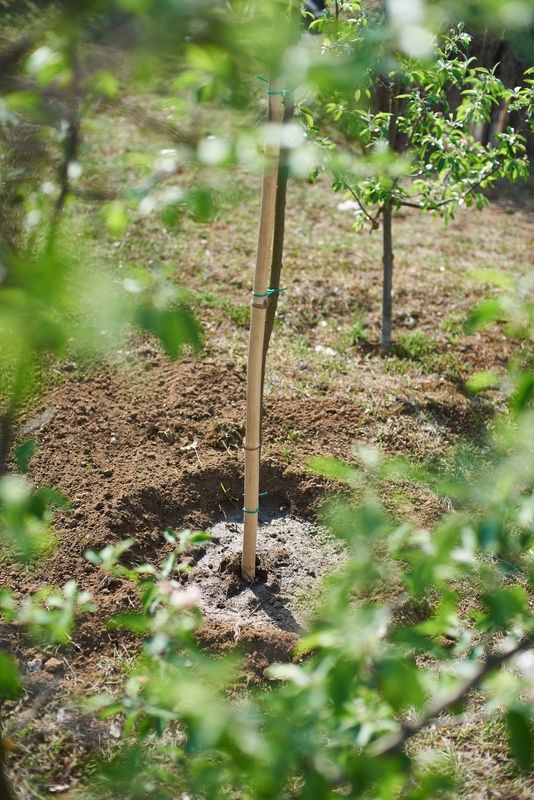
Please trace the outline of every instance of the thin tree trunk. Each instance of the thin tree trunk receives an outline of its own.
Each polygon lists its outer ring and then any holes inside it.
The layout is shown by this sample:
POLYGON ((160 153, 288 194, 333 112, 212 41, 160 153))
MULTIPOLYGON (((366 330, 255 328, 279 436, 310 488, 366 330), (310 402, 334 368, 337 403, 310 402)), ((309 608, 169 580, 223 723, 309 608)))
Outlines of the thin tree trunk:
MULTIPOLYGON (((283 257, 285 230, 285 218, 287 187, 288 177, 287 148, 282 148, 280 155, 280 161, 277 186, 273 246, 269 288, 280 288, 281 274, 283 263, 283 257)), ((269 301, 266 313, 262 366, 262 399, 265 380, 266 360, 275 320, 279 294, 274 294, 269 297, 269 301)), ((294 105, 290 96, 286 93, 283 120, 285 125, 292 120, 294 112, 294 105)))
MULTIPOLYGON (((390 349, 392 341, 392 300, 393 278, 393 265, 394 259, 392 235, 392 202, 389 198, 383 206, 382 217, 383 241, 383 286, 381 343, 380 348, 382 354, 386 354, 390 349)), ((388 146, 390 151, 395 152, 397 145, 397 124, 398 102, 396 95, 396 84, 391 81, 388 87, 390 117, 388 131, 388 146)))
POLYGON ((390 201, 384 205, 383 212, 382 226, 383 232, 383 288, 382 311, 381 351, 383 355, 388 352, 391 346, 392 334, 392 300, 393 268, 394 258, 392 238, 392 207, 390 201))
MULTIPOLYGON (((256 545, 258 519, 260 452, 261 444, 262 372, 266 315, 269 297, 269 280, 274 236, 275 214, 280 148, 279 144, 270 144, 267 148, 261 202, 257 252, 252 301, 247 376, 247 410, 244 448, 245 452, 244 511, 243 545, 241 566, 243 578, 252 581, 255 577, 256 545)), ((282 90, 278 82, 271 82, 269 92, 269 107, 268 120, 281 125, 283 115, 281 98, 282 90)))

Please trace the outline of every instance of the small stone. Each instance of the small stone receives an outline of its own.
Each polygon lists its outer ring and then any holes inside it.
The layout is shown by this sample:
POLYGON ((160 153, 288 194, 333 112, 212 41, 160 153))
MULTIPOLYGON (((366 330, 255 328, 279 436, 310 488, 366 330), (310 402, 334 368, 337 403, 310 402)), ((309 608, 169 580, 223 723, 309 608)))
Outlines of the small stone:
POLYGON ((27 662, 27 666, 28 672, 33 673, 40 671, 43 667, 43 660, 39 658, 35 658, 27 662))
POLYGON ((44 664, 44 670, 51 673, 57 673, 63 670, 64 666, 63 661, 54 657, 50 657, 44 664))
POLYGON ((105 479, 106 478, 112 477, 113 473, 113 470, 111 469, 106 469, 102 471, 102 475, 105 479))

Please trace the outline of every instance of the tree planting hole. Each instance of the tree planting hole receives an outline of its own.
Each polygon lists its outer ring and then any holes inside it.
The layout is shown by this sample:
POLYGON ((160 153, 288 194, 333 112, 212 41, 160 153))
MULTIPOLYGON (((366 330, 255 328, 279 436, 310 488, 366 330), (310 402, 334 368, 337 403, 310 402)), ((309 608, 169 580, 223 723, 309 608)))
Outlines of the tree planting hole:
POLYGON ((240 567, 243 529, 241 464, 227 462, 224 467, 199 469, 185 476, 178 485, 169 486, 163 476, 154 475, 152 484, 121 495, 115 502, 108 530, 114 540, 131 536, 136 542, 121 560, 131 566, 147 563, 160 564, 172 547, 163 540, 163 530, 170 528, 178 532, 185 529, 200 530, 210 533, 211 540, 187 552, 182 559, 190 568, 177 576, 184 586, 196 585, 200 592, 200 607, 208 624, 222 625, 237 643, 246 627, 268 634, 274 631, 297 633, 305 627, 321 591, 321 581, 325 574, 338 568, 344 559, 343 545, 325 532, 314 518, 313 510, 324 494, 324 481, 316 476, 284 468, 266 461, 262 467, 262 490, 268 493, 261 497, 258 529, 256 579, 251 583, 242 580, 240 567))
POLYGON ((314 522, 285 514, 271 512, 265 515, 258 528, 256 575, 254 582, 246 582, 241 575, 241 552, 243 525, 240 516, 218 522, 208 530, 213 539, 202 549, 201 558, 195 558, 193 567, 186 577, 186 582, 197 586, 200 591, 202 611, 207 619, 234 624, 238 637, 239 626, 275 627, 281 630, 296 633, 303 628, 320 593, 321 581, 325 574, 339 567, 344 559, 343 546, 332 539, 314 522))

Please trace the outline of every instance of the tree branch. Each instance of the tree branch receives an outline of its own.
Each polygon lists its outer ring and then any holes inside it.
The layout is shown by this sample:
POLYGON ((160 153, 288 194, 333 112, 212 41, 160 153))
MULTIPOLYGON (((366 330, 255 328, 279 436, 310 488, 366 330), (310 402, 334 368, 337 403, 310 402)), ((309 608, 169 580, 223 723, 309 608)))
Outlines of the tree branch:
POLYGON ((428 706, 413 723, 406 723, 402 725, 401 729, 398 733, 386 736, 378 740, 372 747, 373 754, 377 756, 390 755, 402 749, 409 740, 425 728, 436 723, 436 719, 448 708, 455 705, 463 700, 475 689, 479 686, 488 674, 508 661, 518 654, 534 646, 534 632, 523 638, 513 649, 503 653, 490 653, 472 678, 468 680, 441 700, 428 706))
POLYGON ((357 203, 360 209, 372 225, 373 230, 378 227, 377 219, 380 214, 381 208, 378 214, 374 217, 369 213, 363 204, 357 193, 353 190, 351 186, 344 181, 341 182, 345 188, 352 196, 357 203))
MULTIPOLYGON (((416 203, 399 198, 400 205, 402 206, 414 208, 421 210, 436 210, 454 202, 454 198, 450 197, 439 201, 434 201, 431 205, 427 206, 421 203, 416 203)), ((463 200, 469 196, 480 187, 483 180, 486 180, 491 177, 494 173, 498 171, 500 165, 496 164, 491 170, 478 181, 471 186, 461 195, 460 200, 463 200)))

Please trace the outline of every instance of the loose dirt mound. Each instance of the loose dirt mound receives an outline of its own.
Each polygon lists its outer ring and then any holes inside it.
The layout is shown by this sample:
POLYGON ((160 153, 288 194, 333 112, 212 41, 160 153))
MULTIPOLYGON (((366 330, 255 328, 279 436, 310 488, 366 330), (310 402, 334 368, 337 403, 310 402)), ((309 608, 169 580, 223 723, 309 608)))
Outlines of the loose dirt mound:
MULTIPOLYGON (((161 563, 169 548, 162 535, 166 527, 201 529, 214 527, 215 542, 208 546, 191 578, 203 585, 205 616, 220 625, 213 635, 205 633, 204 641, 238 642, 234 625, 256 626, 267 642, 273 631, 295 633, 300 626, 286 600, 306 595, 328 565, 335 562, 333 546, 325 558, 325 541, 313 533, 313 526, 297 520, 310 515, 323 493, 325 482, 308 472, 303 465, 289 464, 266 454, 262 471, 262 491, 269 492, 259 519, 268 523, 260 538, 261 582, 243 590, 236 575, 224 570, 223 560, 237 553, 241 537, 237 520, 241 517, 244 379, 233 367, 188 359, 171 365, 146 345, 137 356, 132 376, 119 369, 56 388, 33 419, 25 422, 25 433, 36 437, 40 446, 31 463, 30 476, 36 483, 56 486, 71 500, 72 509, 57 516, 58 547, 28 571, 15 564, 6 569, 6 583, 22 595, 36 590, 44 584, 61 585, 72 577, 95 596, 100 612, 83 620, 76 632, 72 660, 82 668, 85 659, 93 660, 120 647, 137 648, 132 637, 106 629, 105 620, 118 611, 131 608, 136 599, 130 583, 104 574, 86 560, 83 553, 132 536, 136 542, 128 557, 131 563, 161 563)), ((297 423, 308 439, 316 438, 319 424, 323 438, 338 439, 332 452, 348 456, 351 434, 360 409, 343 401, 328 400, 314 405, 313 415, 304 399, 286 403, 275 414, 268 410, 266 424, 282 436, 297 423), (345 433, 339 434, 340 421, 345 433)))

